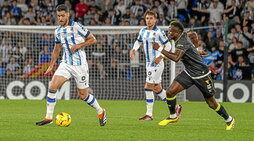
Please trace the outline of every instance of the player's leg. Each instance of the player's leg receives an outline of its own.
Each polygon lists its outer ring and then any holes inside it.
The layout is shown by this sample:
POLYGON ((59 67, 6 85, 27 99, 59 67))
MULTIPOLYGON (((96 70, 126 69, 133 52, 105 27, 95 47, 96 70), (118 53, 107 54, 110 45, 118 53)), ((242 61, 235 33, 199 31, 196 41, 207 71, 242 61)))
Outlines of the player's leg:
POLYGON ((162 88, 161 83, 157 84, 155 84, 153 92, 157 95, 164 101, 166 102, 166 91, 163 89, 162 88))
POLYGON ((181 110, 181 105, 176 105, 176 96, 177 94, 185 89, 186 89, 193 85, 192 82, 191 78, 183 71, 181 74, 179 74, 168 88, 166 91, 167 101, 168 106, 170 113, 169 117, 164 120, 163 120, 160 122, 159 123, 160 126, 164 126, 170 123, 173 123, 178 121, 180 116, 181 110))
POLYGON ((80 99, 87 103, 90 106, 94 108, 97 112, 99 119, 100 125, 103 126, 106 124, 106 110, 100 107, 99 103, 93 95, 88 93, 89 84, 89 80, 88 67, 87 65, 82 65, 84 66, 75 66, 71 68, 73 68, 72 72, 77 85, 78 97, 79 95, 80 99))
POLYGON ((155 85, 147 82, 145 84, 144 90, 145 88, 146 102, 146 112, 145 116, 139 118, 139 120, 153 120, 153 112, 154 98, 154 94, 153 92, 154 86, 155 85))
POLYGON ((46 100, 47 100, 47 106, 46 115, 44 119, 42 121, 36 122, 36 125, 41 126, 47 124, 51 124, 53 120, 54 106, 55 108, 56 102, 56 94, 57 90, 61 87, 64 82, 68 80, 68 79, 62 76, 54 75, 50 83, 48 92, 46 100))
POLYGON ((164 64, 162 61, 156 68, 155 66, 154 72, 153 79, 155 86, 154 84, 154 88, 153 92, 157 95, 164 101, 166 102, 166 92, 162 87, 161 81, 162 79, 162 75, 164 68, 164 64))
POLYGON ((98 102, 95 97, 91 94, 88 93, 88 88, 82 89, 78 88, 78 90, 77 88, 78 94, 80 98, 80 99, 87 103, 88 105, 94 108, 97 112, 99 120, 101 126, 104 126, 106 123, 106 110, 100 107, 99 103, 98 102))
POLYGON ((228 130, 229 130, 233 129, 235 121, 227 112, 223 106, 216 102, 214 95, 215 93, 215 89, 213 81, 210 76, 208 76, 198 80, 194 80, 196 85, 201 91, 205 99, 205 100, 209 107, 217 112, 217 114, 224 118, 224 121, 225 119, 227 125, 226 128, 228 130))

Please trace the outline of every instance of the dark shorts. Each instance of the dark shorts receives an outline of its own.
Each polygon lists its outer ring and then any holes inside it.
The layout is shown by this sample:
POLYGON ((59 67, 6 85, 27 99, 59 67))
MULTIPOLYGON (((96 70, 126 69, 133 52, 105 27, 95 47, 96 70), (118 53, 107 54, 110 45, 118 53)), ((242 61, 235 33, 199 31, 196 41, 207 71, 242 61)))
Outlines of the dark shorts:
POLYGON ((215 95, 215 89, 213 81, 210 75, 210 73, 208 76, 198 79, 194 79, 187 75, 185 71, 181 72, 175 79, 175 81, 179 82, 182 86, 186 89, 192 86, 193 85, 195 85, 202 93, 205 98, 209 98, 215 95))

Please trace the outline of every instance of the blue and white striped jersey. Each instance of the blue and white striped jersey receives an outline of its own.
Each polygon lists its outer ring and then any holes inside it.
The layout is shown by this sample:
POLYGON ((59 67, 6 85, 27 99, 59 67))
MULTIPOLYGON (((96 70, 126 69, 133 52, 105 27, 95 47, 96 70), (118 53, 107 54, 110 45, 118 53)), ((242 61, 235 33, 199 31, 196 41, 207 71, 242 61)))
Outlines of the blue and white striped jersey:
POLYGON ((70 65, 80 66, 81 65, 87 64, 86 58, 86 54, 84 49, 82 48, 73 53, 71 53, 71 48, 74 44, 78 44, 84 42, 86 37, 91 33, 84 27, 84 26, 79 23, 72 21, 70 21, 69 25, 65 27, 60 27, 62 26, 57 27, 55 31, 55 43, 60 43, 63 49, 63 54, 61 62, 63 62, 70 65))
POLYGON ((156 42, 161 46, 163 46, 169 41, 164 31, 157 27, 155 27, 151 30, 148 30, 147 27, 145 27, 140 30, 137 40, 138 42, 142 42, 146 58, 146 66, 148 67, 155 66, 155 62, 154 64, 153 60, 163 54, 160 53, 160 52, 153 49, 153 43, 156 42))

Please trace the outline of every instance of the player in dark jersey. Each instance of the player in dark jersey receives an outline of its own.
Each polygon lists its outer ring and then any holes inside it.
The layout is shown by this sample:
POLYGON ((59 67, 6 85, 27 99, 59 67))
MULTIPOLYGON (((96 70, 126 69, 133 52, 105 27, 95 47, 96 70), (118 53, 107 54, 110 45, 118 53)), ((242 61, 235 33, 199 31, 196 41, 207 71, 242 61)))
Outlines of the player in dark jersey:
POLYGON ((179 117, 176 114, 175 108, 176 102, 176 95, 183 90, 188 88, 192 86, 192 85, 196 85, 197 87, 202 93, 204 97, 207 104, 221 116, 225 119, 226 123, 226 130, 230 130, 234 128, 235 119, 229 115, 226 111, 223 106, 216 102, 214 95, 215 93, 215 89, 213 81, 210 75, 210 71, 208 67, 203 63, 200 55, 197 50, 193 46, 193 44, 187 36, 187 35, 184 31, 184 26, 180 23, 175 21, 171 22, 169 32, 169 38, 175 41, 175 46, 176 50, 174 53, 165 50, 156 43, 153 44, 153 49, 158 50, 168 58, 176 62, 180 60, 182 61, 186 69, 183 71, 175 78, 173 82, 169 87, 166 92, 167 96, 167 102, 170 113, 169 117, 159 123, 160 126, 165 126, 170 123, 173 123, 179 121, 179 117))

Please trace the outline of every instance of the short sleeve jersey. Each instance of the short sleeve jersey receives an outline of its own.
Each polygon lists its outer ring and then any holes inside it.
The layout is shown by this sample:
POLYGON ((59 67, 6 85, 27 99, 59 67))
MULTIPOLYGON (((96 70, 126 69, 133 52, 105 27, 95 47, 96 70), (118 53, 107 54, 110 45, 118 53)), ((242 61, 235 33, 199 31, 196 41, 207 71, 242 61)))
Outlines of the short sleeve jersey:
POLYGON ((202 76, 208 73, 209 72, 209 68, 202 62, 202 59, 196 48, 194 48, 194 46, 188 37, 186 33, 183 33, 181 37, 176 41, 175 45, 176 49, 180 49, 184 51, 185 52, 181 59, 185 67, 185 71, 192 77, 197 77, 202 76))
POLYGON ((146 58, 146 65, 147 67, 151 67, 155 66, 155 63, 152 61, 156 58, 161 55, 161 53, 153 49, 153 43, 156 42, 160 45, 158 46, 164 46, 168 41, 168 39, 164 31, 157 27, 155 27, 151 30, 148 30, 147 27, 145 27, 140 30, 137 40, 138 42, 142 42, 146 58))
POLYGON ((77 22, 71 21, 70 21, 69 25, 65 27, 57 27, 55 31, 55 43, 57 44, 61 44, 63 51, 62 62, 63 62, 70 65, 79 66, 85 64, 87 64, 86 58, 86 54, 84 50, 85 49, 78 49, 76 52, 72 53, 70 49, 71 49, 73 45, 81 43, 85 41, 85 39, 90 33, 84 26, 77 22))

